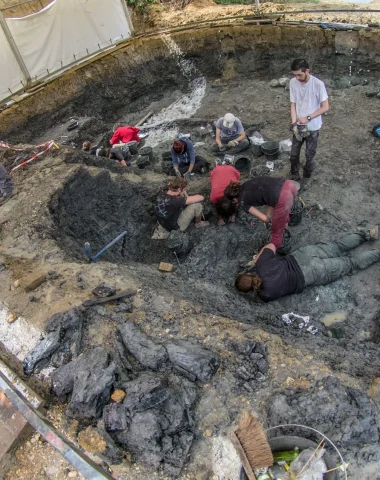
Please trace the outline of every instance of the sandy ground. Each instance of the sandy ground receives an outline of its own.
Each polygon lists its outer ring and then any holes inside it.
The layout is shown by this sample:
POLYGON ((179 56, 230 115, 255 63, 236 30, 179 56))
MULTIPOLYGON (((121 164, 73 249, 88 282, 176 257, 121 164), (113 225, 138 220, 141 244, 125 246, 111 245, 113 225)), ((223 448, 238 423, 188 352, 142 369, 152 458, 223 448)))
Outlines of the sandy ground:
MULTIPOLYGON (((376 23, 380 21, 380 13, 365 13, 368 9, 380 10, 380 0, 374 0, 368 4, 357 3, 344 0, 337 0, 333 2, 326 0, 319 0, 319 3, 309 2, 279 4, 275 2, 263 2, 260 6, 261 15, 270 14, 284 14, 282 12, 323 10, 323 12, 307 13, 286 13, 285 20, 296 20, 352 23, 361 24, 376 23), (331 12, 331 10, 349 10, 346 12, 331 12)), ((208 20, 240 15, 254 15, 256 10, 254 5, 219 5, 210 0, 196 0, 180 11, 175 6, 159 5, 154 5, 148 8, 144 14, 142 19, 137 17, 135 23, 138 35, 141 21, 143 22, 142 28, 167 28, 194 22, 208 20)))

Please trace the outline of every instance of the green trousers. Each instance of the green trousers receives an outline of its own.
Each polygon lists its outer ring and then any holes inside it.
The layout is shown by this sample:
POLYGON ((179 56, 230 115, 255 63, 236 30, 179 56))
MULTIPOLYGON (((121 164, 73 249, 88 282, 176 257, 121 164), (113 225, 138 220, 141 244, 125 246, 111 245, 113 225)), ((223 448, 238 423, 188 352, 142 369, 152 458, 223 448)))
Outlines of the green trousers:
POLYGON ((331 243, 321 243, 314 245, 302 247, 292 253, 300 267, 305 278, 305 287, 315 285, 322 285, 330 283, 345 275, 351 274, 356 271, 365 269, 374 263, 380 261, 380 250, 376 249, 365 251, 360 251, 347 255, 349 251, 354 249, 366 241, 366 236, 364 232, 351 234, 331 243))

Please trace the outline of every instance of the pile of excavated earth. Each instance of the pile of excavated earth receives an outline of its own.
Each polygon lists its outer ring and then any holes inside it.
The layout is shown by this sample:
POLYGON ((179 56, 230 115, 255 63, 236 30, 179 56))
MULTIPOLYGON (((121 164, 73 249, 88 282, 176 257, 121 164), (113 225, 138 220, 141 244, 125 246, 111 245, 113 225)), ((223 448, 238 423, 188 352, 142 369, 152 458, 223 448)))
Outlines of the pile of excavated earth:
MULTIPOLYGON (((175 256, 164 241, 151 239, 156 222, 153 202, 167 180, 167 152, 178 133, 189 133, 198 153, 205 157, 211 170, 215 164, 206 124, 231 111, 240 117, 246 129, 260 132, 266 140, 281 141, 289 138, 289 93, 286 82, 270 82, 290 75, 289 64, 300 48, 284 50, 275 45, 252 50, 247 44, 235 49, 233 29, 218 36, 209 28, 208 46, 196 53, 177 40, 184 53, 173 50, 173 39, 156 45, 173 53, 158 56, 125 71, 116 69, 113 55, 85 68, 90 82, 81 91, 76 84, 71 98, 54 106, 64 86, 50 89, 50 110, 33 114, 33 101, 4 116, 9 125, 2 138, 11 148, 0 147, 0 162, 10 169, 37 153, 35 146, 53 139, 58 146, 13 173, 17 194, 0 209, 0 293, 2 300, 0 339, 23 379, 32 379, 48 399, 48 414, 57 427, 116 478, 150 478, 239 479, 240 463, 226 435, 245 409, 256 413, 266 428, 289 423, 314 427, 330 438, 350 465, 350 478, 373 479, 380 466, 379 432, 380 424, 380 330, 379 297, 380 269, 375 265, 366 271, 265 305, 253 295, 238 294, 234 288, 234 278, 267 240, 267 229, 258 221, 240 212, 236 223, 218 227, 216 214, 208 199, 210 191, 208 172, 194 175, 188 190, 205 195, 205 214, 211 225, 201 230, 189 227, 186 253, 175 256), (123 167, 108 158, 91 156, 80 150, 85 139, 96 145, 107 145, 116 120, 133 126, 151 110, 155 116, 141 128, 150 132, 145 143, 153 148, 153 160, 142 165, 133 157, 131 166, 123 167), (88 241, 94 254, 122 232, 128 233, 97 261, 90 264, 83 247, 88 241), (293 312, 310 318, 313 330, 284 322, 283 315, 293 312), (40 279, 28 292, 22 279, 32 273, 40 279), (109 298, 127 291, 123 298, 98 304, 85 301, 109 298), (189 78, 180 70, 184 59, 194 66, 189 78), (160 262, 172 263, 173 271, 164 274, 157 269, 160 262), (100 79, 93 74, 107 68, 114 74, 100 79), (67 128, 75 120, 79 128, 68 132, 67 128), (9 311, 15 315, 11 324, 6 321, 9 311), (221 56, 215 44, 225 44, 221 56)), ((370 133, 377 121, 378 97, 365 94, 378 91, 378 64, 365 55, 336 54, 327 39, 318 52, 306 48, 314 74, 326 82, 331 106, 321 131, 315 179, 309 190, 301 194, 306 205, 301 223, 291 228, 291 248, 337 238, 342 234, 380 222, 378 204, 379 184, 378 141, 370 133)), ((265 156, 255 156, 251 149, 244 153, 243 181, 258 174, 288 176, 289 152, 282 152, 269 172, 265 156)), ((27 477, 10 462, 7 474, 27 478, 64 478, 43 462, 35 472, 30 464, 27 477)), ((328 452, 339 462, 335 449, 328 452)))

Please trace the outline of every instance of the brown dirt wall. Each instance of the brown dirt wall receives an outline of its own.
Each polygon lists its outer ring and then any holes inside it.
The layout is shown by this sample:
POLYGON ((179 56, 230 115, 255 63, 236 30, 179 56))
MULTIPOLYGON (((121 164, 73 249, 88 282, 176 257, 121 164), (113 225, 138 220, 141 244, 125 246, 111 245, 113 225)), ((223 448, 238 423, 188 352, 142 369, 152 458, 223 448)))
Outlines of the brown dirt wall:
MULTIPOLYGON (((101 93, 107 105, 107 97, 111 101, 114 95, 115 87, 124 89, 122 100, 124 107, 151 90, 153 86, 158 92, 159 82, 173 83, 177 66, 172 58, 172 72, 163 67, 163 60, 171 57, 170 53, 159 34, 147 37, 140 37, 129 40, 112 52, 70 70, 58 78, 50 82, 41 90, 1 112, 0 117, 3 135, 39 115, 55 112, 65 105, 84 95, 98 95, 97 86, 101 85, 101 93), (164 71, 162 76, 156 74, 161 67, 164 71)), ((217 76, 220 72, 215 71, 220 65, 220 57, 234 57, 235 53, 243 51, 257 52, 274 51, 278 52, 284 48, 293 48, 294 52, 306 52, 310 55, 323 52, 332 54, 340 46, 347 49, 344 41, 345 35, 350 36, 354 32, 337 32, 312 26, 247 26, 236 25, 232 26, 207 27, 181 31, 172 33, 172 37, 184 53, 198 61, 200 69, 206 76, 217 76)), ((380 52, 380 32, 373 30, 362 30, 355 33, 355 52, 371 56, 371 61, 376 63, 380 52)))

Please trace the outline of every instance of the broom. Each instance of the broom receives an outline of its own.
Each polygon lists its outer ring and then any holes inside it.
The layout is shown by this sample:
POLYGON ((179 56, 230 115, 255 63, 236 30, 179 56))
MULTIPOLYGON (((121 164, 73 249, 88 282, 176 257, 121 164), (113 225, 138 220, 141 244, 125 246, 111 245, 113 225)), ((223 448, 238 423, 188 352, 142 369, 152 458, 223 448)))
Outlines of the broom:
POLYGON ((264 431, 261 426, 257 418, 245 411, 235 431, 230 433, 230 438, 241 460, 249 480, 256 480, 253 470, 256 469, 265 468, 273 465, 273 457, 272 452, 264 431))

